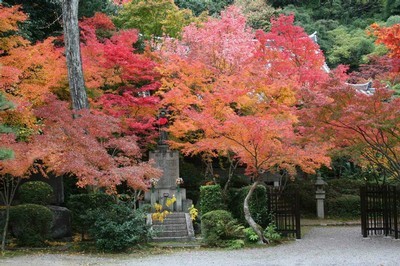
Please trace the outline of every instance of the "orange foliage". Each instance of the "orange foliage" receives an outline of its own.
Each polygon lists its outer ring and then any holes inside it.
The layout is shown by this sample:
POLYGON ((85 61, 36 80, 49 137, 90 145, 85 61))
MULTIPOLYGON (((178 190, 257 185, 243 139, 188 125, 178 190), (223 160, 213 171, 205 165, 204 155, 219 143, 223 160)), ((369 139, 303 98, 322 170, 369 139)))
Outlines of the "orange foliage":
POLYGON ((391 56, 396 58, 400 58, 400 24, 394 24, 393 26, 389 27, 382 27, 375 23, 371 25, 371 34, 375 35, 377 38, 376 42, 379 44, 383 44, 390 50, 390 54, 391 56))
POLYGON ((0 55, 5 52, 20 45, 24 45, 29 43, 21 37, 12 33, 18 30, 18 23, 26 20, 27 16, 23 12, 19 10, 21 6, 17 5, 10 7, 5 7, 0 3, 0 55))
POLYGON ((62 49, 55 47, 53 43, 54 39, 50 38, 42 42, 29 46, 16 48, 9 51, 9 55, 0 58, 0 63, 5 65, 9 68, 15 69, 15 73, 18 74, 18 78, 10 79, 9 82, 1 84, 0 88, 15 96, 21 97, 35 105, 40 104, 46 95, 51 92, 53 88, 57 87, 66 77, 65 59, 64 58, 62 49))

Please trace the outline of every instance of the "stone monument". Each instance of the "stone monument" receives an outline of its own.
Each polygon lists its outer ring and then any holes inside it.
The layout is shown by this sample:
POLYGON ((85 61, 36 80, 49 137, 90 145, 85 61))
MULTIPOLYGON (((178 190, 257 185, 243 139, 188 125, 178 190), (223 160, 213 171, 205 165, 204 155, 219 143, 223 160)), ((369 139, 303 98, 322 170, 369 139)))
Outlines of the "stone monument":
POLYGON ((145 202, 154 206, 155 203, 160 203, 165 207, 166 200, 175 196, 176 200, 173 206, 169 207, 170 211, 183 212, 188 212, 188 208, 192 205, 192 201, 186 198, 186 189, 179 187, 183 182, 179 175, 179 152, 175 150, 171 150, 166 142, 168 138, 166 128, 168 124, 167 114, 166 110, 162 109, 158 119, 158 123, 160 135, 156 150, 149 153, 149 158, 154 160, 157 168, 163 170, 163 174, 157 182, 152 184, 151 190, 145 193, 145 202))

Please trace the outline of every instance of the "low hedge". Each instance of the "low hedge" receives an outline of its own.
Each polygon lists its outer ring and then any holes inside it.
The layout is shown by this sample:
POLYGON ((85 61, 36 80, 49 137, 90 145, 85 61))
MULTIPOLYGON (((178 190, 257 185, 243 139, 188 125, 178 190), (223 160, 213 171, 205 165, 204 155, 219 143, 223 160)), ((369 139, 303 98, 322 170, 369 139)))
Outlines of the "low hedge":
POLYGON ((326 203, 326 211, 329 216, 334 217, 348 218, 359 217, 360 215, 360 196, 358 195, 348 195, 344 194, 346 195, 340 195, 339 197, 335 198, 327 198, 326 203))
POLYGON ((45 240, 49 238, 50 229, 53 217, 51 210, 44 206, 35 204, 20 204, 22 205, 13 206, 10 210, 10 224, 11 230, 13 234, 17 239, 17 244, 21 246, 27 246, 34 247, 43 246, 45 240))

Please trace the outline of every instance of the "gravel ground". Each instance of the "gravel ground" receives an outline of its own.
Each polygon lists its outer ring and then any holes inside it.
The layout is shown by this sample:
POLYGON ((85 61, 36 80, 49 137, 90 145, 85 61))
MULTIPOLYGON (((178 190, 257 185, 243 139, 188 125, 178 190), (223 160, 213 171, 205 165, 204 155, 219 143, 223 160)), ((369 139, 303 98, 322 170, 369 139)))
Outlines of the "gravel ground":
POLYGON ((273 247, 224 251, 192 250, 142 258, 131 258, 127 255, 116 258, 108 258, 85 255, 76 255, 48 254, 23 256, 6 259, 0 259, 0 265, 16 265, 20 266, 29 265, 47 266, 62 265, 150 265, 158 266, 163 265, 172 265, 176 266, 185 265, 191 266, 226 265, 232 266, 237 265, 338 265, 394 265, 400 265, 400 240, 379 236, 375 236, 364 239, 361 235, 359 226, 343 226, 339 227, 313 227, 302 239, 273 247))

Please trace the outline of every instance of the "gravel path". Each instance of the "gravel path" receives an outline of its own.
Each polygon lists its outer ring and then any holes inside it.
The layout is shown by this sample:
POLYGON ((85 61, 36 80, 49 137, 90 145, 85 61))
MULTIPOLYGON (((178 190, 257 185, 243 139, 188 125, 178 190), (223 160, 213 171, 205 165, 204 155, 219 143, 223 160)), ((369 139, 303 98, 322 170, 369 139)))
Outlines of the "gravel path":
POLYGON ((362 239, 359 226, 349 226, 345 227, 314 227, 302 239, 278 246, 272 247, 226 251, 213 251, 193 250, 141 258, 131 258, 127 255, 116 258, 109 258, 80 255, 64 255, 60 254, 54 255, 50 254, 23 256, 7 259, 0 259, 0 265, 16 265, 20 266, 29 265, 45 266, 64 265, 152 265, 156 266, 165 265, 177 266, 184 265, 192 266, 225 265, 233 266, 238 265, 334 265, 380 265, 391 266, 400 265, 400 240, 379 236, 362 239))

